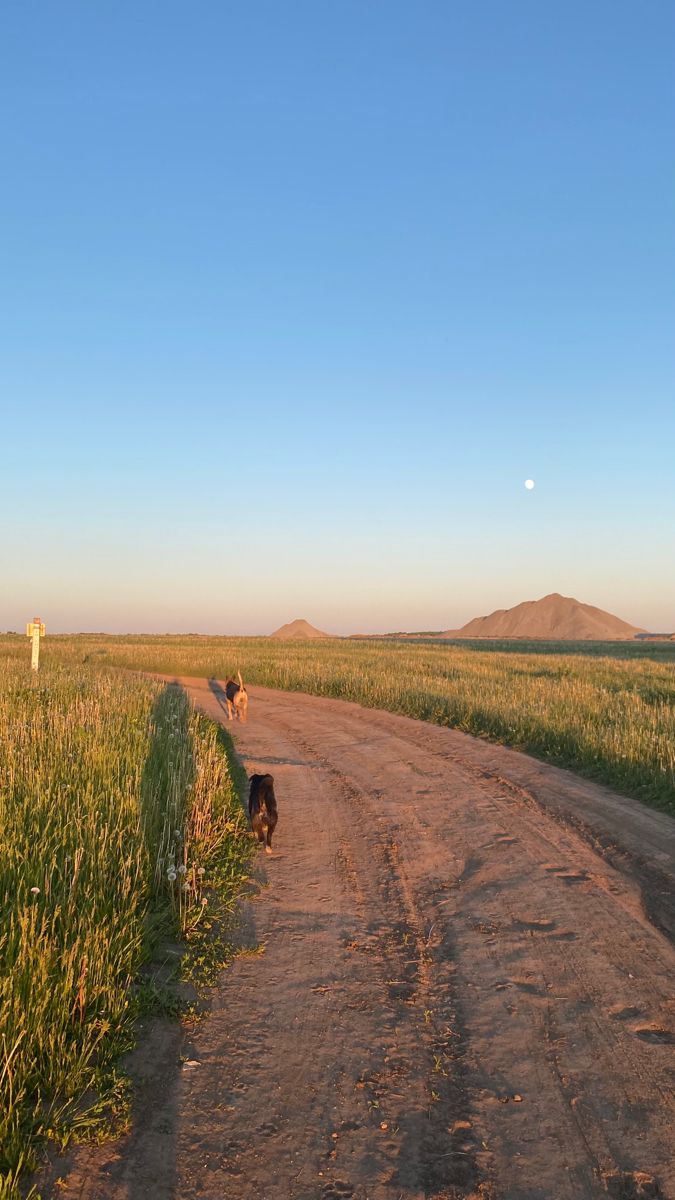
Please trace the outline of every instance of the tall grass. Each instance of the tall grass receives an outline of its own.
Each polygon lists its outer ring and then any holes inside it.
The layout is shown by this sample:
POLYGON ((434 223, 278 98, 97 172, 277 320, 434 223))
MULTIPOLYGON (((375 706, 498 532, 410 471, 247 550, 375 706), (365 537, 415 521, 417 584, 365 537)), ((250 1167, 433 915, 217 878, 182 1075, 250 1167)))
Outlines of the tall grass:
POLYGON ((18 1196, 18 1174, 33 1165, 36 1144, 49 1137, 65 1142, 78 1128, 91 1130, 125 1107, 126 1080, 115 1065, 121 1052, 131 1046, 136 1005, 133 981, 161 938, 172 930, 188 935, 203 920, 212 875, 230 884, 232 896, 245 871, 248 849, 242 814, 216 728, 192 711, 183 692, 151 680, 81 665, 45 665, 36 678, 18 659, 6 659, 0 671, 0 1197, 18 1196))
POLYGON ((147 637, 124 638, 83 636, 49 642, 48 654, 76 661, 85 657, 129 668, 182 675, 225 676, 239 667, 248 682, 352 700, 452 727, 519 748, 596 780, 675 814, 675 663, 670 659, 598 657, 580 653, 518 653, 443 644, 332 640, 324 642, 287 643, 266 639, 147 637))

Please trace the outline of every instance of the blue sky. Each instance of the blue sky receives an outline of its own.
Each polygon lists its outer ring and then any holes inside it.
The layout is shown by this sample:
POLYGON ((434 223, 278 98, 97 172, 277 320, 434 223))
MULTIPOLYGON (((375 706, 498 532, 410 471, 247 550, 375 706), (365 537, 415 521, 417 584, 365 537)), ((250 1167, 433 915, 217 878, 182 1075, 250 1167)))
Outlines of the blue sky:
POLYGON ((0 43, 2 186, 0 190, 0 499, 2 515, 0 628, 19 628, 38 611, 52 630, 266 632, 300 615, 333 632, 447 628, 494 609, 559 590, 650 628, 675 629, 673 279, 675 275, 673 4, 550 0, 324 3, 71 3, 5 6, 0 43))

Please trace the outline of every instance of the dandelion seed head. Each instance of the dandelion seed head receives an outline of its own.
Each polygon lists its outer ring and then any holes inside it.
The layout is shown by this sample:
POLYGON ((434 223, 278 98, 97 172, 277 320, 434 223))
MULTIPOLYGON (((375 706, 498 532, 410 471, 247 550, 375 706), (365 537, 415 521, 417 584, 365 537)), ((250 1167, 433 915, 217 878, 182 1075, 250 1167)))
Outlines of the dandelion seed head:
POLYGON ((187 872, 187 868, 185 864, 181 864, 178 868, 178 873, 181 875, 185 875, 187 872))
POLYGON ((32 894, 36 895, 40 894, 40 888, 36 886, 30 888, 32 894))

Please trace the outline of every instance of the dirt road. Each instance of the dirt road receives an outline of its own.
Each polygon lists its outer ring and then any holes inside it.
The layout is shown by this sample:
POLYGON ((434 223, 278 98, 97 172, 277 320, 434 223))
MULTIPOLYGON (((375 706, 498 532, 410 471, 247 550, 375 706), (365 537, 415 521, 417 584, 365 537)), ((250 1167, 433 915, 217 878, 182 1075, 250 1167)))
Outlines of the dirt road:
MULTIPOLYGON (((265 953, 238 958, 224 976, 212 1013, 181 1046, 176 1036, 158 1040, 156 1069, 146 1069, 136 1130, 124 1144, 77 1155, 61 1195, 97 1200, 193 1200, 408 1200, 491 1197, 501 1200, 584 1200, 596 1197, 675 1197, 675 954, 668 933, 674 928, 675 821, 524 756, 424 723, 335 701, 252 688, 248 722, 229 725, 246 768, 274 774, 280 813, 274 855, 259 857, 260 892, 248 905, 247 922, 265 953)), ((198 705, 220 720, 225 718, 218 686, 185 680, 198 705)))

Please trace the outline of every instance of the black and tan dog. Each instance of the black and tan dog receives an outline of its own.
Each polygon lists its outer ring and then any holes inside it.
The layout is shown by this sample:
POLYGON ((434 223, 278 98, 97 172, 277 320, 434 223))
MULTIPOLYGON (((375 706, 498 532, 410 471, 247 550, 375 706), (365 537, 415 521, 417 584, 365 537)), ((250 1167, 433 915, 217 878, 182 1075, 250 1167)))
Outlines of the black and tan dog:
POLYGON ((250 779, 249 812, 252 830, 260 842, 265 844, 266 853, 272 854, 272 836, 276 827, 278 819, 277 807, 273 784, 273 777, 269 774, 254 774, 250 779))
POLYGON ((238 683, 232 678, 227 679, 225 685, 225 693, 228 717, 231 721, 235 715, 241 720, 246 721, 248 700, 247 692, 242 679, 240 671, 238 671, 238 683))

